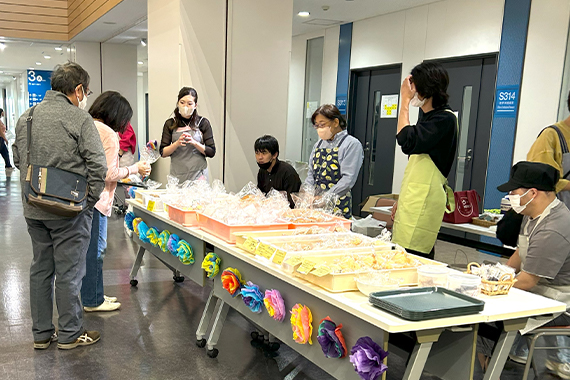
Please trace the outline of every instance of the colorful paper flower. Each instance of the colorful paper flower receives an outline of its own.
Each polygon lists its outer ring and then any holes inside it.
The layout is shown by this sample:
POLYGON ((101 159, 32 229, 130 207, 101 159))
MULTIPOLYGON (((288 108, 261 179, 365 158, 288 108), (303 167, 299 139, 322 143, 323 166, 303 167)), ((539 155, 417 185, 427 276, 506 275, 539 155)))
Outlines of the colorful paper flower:
POLYGON ((297 343, 302 344, 306 344, 307 342, 312 345, 312 315, 310 310, 308 307, 298 304, 296 304, 291 311, 291 324, 293 332, 293 338, 297 343))
POLYGON ((129 187, 128 192, 129 197, 134 199, 136 197, 135 190, 138 188, 134 187, 129 187))
POLYGON ((204 271, 206 271, 207 275, 208 278, 212 278, 216 276, 219 272, 219 271, 221 260, 214 252, 209 252, 205 257, 203 261, 201 266, 204 271))
POLYGON ((365 380, 376 380, 380 375, 386 371, 388 367, 383 363, 384 359, 388 356, 388 352, 385 351, 369 337, 360 337, 351 350, 350 361, 353 365, 356 371, 361 378, 365 380))
POLYGON ((127 212, 124 219, 127 227, 130 231, 134 231, 133 222, 134 221, 136 217, 134 213, 130 211, 128 212, 127 212))
POLYGON ((253 283, 249 281, 242 287, 241 291, 242 297, 245 304, 252 312, 257 313, 262 313, 262 307, 264 296, 260 290, 258 285, 253 284, 253 283))
POLYGON ((179 260, 185 265, 189 265, 194 264, 195 261, 192 247, 184 240, 180 240, 178 246, 178 251, 177 249, 179 260))
POLYGON ((149 241, 154 247, 157 247, 159 243, 159 234, 158 230, 154 227, 152 227, 148 229, 147 234, 146 234, 149 241))
POLYGON ((142 218, 138 217, 140 218, 135 218, 133 221, 133 229, 134 233, 138 235, 139 234, 138 225, 142 222, 142 218))
POLYGON ((243 281, 240 273, 237 269, 233 268, 228 268, 223 271, 221 276, 223 288, 229 292, 232 297, 236 297, 240 292, 243 285, 243 281))
POLYGON ((167 247, 171 254, 175 256, 178 256, 178 246, 180 239, 177 234, 171 234, 167 243, 167 247))
POLYGON ((318 334, 317 339, 324 353, 327 358, 342 358, 346 356, 348 352, 345 341, 341 331, 342 324, 336 325, 328 316, 321 321, 318 330, 318 334))
POLYGON ((171 234, 170 233, 168 230, 164 230, 160 233, 159 238, 159 246, 163 252, 169 252, 169 250, 167 244, 171 234))
POLYGON ((140 240, 146 243, 150 243, 150 241, 147 235, 149 228, 144 221, 142 221, 137 225, 138 233, 140 240))
POLYGON ((265 293, 264 303, 267 310, 270 316, 274 319, 278 321, 283 322, 286 314, 286 311, 283 298, 278 290, 273 289, 271 290, 266 290, 265 293))

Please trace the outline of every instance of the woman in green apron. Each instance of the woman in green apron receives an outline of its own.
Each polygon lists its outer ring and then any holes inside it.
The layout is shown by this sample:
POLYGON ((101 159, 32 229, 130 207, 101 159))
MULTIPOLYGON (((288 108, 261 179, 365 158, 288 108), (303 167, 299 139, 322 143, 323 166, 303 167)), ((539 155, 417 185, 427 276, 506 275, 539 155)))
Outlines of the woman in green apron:
POLYGON ((311 186, 315 186, 318 194, 329 192, 339 197, 334 211, 349 219, 352 215, 352 205, 350 191, 356 182, 363 160, 364 155, 362 146, 359 140, 352 136, 348 135, 346 122, 337 107, 331 104, 326 104, 319 107, 312 115, 312 122, 319 136, 319 140, 315 145, 309 159, 309 166, 308 175, 305 184, 311 186))
POLYGON ((406 248, 409 252, 431 258, 434 258, 434 246, 447 205, 454 205, 453 194, 446 184, 456 153, 457 141, 457 118, 449 107, 447 89, 450 80, 445 69, 437 63, 424 62, 414 67, 410 76, 406 77, 401 86, 401 101, 397 131, 397 142, 401 146, 403 153, 409 156, 409 161, 406 167, 398 201, 393 208, 394 227, 392 241, 406 248), (420 107, 422 111, 415 126, 410 124, 409 106, 420 107))
POLYGON ((215 147, 212 130, 209 120, 198 115, 197 110, 198 95, 195 89, 188 87, 184 87, 179 91, 177 107, 174 111, 174 116, 166 121, 163 130, 159 151, 163 157, 171 157, 170 175, 177 177, 180 183, 190 180, 208 179, 208 175, 206 158, 212 158, 215 154, 215 147))

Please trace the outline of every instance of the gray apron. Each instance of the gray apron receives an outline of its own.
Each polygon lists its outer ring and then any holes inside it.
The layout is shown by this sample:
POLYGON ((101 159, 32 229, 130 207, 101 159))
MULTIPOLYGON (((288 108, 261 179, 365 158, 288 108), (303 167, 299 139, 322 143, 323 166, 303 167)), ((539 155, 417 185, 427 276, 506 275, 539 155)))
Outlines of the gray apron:
MULTIPOLYGON (((557 132, 560 142, 562 150, 562 174, 561 179, 570 180, 570 152, 565 138, 563 134, 557 126, 553 125, 546 128, 553 128, 557 132)), ((570 191, 562 191, 557 194, 558 199, 560 199, 570 210, 570 191)))
MULTIPOLYGON (((207 166, 206 157, 192 145, 186 143, 186 146, 181 146, 177 148, 171 156, 170 174, 178 179, 180 184, 187 180, 193 181, 198 179, 203 176, 207 178, 207 166)), ((177 141, 184 132, 189 132, 196 141, 203 144, 203 136, 201 131, 197 128, 195 129, 180 131, 176 130, 172 135, 172 142, 177 141)), ((199 125, 202 119, 200 119, 199 125)))
MULTIPOLYGON (((567 310, 570 309, 570 285, 553 285, 541 283, 541 279, 539 283, 532 288, 532 293, 538 294, 548 298, 556 300, 567 304, 567 310)), ((551 209, 559 204, 561 200, 555 199, 544 211, 540 216, 538 221, 530 233, 528 231, 528 225, 530 222, 530 218, 527 222, 523 229, 523 233, 519 235, 518 245, 520 260, 521 258, 521 270, 524 270, 524 267, 528 251, 529 241, 529 237, 536 228, 546 216, 550 214, 551 209)))

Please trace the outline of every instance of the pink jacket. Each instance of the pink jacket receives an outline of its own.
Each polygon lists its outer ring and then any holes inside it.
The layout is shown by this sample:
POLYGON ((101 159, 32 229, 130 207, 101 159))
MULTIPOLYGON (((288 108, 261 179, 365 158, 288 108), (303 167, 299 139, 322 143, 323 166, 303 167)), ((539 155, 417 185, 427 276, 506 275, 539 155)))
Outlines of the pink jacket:
POLYGON ((105 181, 105 187, 98 201, 94 207, 104 215, 111 216, 114 196, 115 191, 118 181, 138 172, 138 168, 136 164, 128 167, 119 168, 119 141, 118 134, 106 125, 98 121, 95 121, 105 152, 107 164, 107 173, 105 181))

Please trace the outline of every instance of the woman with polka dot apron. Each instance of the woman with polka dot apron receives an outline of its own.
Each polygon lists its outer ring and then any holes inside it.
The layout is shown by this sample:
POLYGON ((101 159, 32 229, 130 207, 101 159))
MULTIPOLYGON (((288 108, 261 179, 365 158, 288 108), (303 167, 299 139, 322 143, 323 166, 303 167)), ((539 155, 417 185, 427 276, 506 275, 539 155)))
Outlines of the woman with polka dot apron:
POLYGON ((319 190, 332 193, 339 197, 334 211, 341 214, 348 219, 352 217, 352 204, 350 191, 356 182, 363 161, 364 153, 360 141, 352 136, 348 135, 346 122, 337 107, 329 103, 318 108, 312 116, 312 122, 319 136, 320 140, 315 144, 309 160, 309 170, 305 184, 315 187, 319 190))

